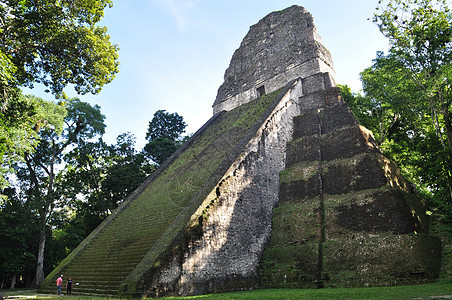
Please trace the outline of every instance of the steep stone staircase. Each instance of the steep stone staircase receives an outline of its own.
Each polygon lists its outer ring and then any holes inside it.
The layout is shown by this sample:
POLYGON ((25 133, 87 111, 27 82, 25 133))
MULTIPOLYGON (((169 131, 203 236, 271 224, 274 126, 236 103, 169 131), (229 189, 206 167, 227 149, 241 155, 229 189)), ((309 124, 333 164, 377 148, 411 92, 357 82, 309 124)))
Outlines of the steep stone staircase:
MULTIPOLYGON (((91 244, 65 268, 61 271, 65 279, 71 276, 74 282, 73 293, 78 294, 94 294, 117 295, 120 285, 135 268, 161 234, 170 221, 174 219, 180 210, 174 209, 164 209, 162 203, 153 203, 152 208, 142 201, 134 201, 129 208, 121 213, 91 244)), ((52 290, 50 286, 41 291, 48 292, 52 290)))
POLYGON ((121 293, 130 296, 140 295, 146 291, 133 292, 138 288, 142 288, 143 272, 159 264, 170 251, 178 239, 184 239, 184 233, 192 215, 198 208, 230 165, 229 160, 239 153, 252 135, 248 132, 253 132, 255 124, 271 103, 279 103, 275 99, 280 90, 227 112, 218 113, 210 120, 163 165, 144 182, 141 187, 125 200, 122 206, 117 210, 88 237, 47 277, 41 287, 40 292, 47 293, 55 293, 55 280, 60 274, 64 275, 64 284, 70 276, 75 284, 72 290, 73 294, 88 295, 117 295, 121 293), (131 281, 133 286, 126 286, 131 281))

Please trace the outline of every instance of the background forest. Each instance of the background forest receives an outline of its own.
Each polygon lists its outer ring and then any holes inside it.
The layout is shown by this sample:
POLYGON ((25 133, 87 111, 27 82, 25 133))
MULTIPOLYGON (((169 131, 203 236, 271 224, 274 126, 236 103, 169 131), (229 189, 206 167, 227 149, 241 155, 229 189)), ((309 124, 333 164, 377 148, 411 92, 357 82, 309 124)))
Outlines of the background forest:
MULTIPOLYGON (((0 2, 0 186, 2 193, 0 204, 0 289, 39 285, 46 275, 162 163, 184 142, 185 122, 179 114, 158 110, 149 122, 146 145, 140 150, 135 149, 135 136, 128 132, 118 136, 115 144, 108 145, 101 139, 105 131, 104 117, 99 107, 65 96, 64 89, 69 85, 81 94, 99 92, 104 85, 112 81, 118 71, 118 47, 110 43, 107 28, 97 25, 102 18, 104 9, 113 4, 108 0, 84 1, 9 0, 0 2), (21 92, 21 87, 33 87, 34 84, 44 84, 57 100, 44 100, 21 92)), ((441 238, 444 244, 442 277, 452 276, 452 123, 452 15, 445 0, 389 0, 379 2, 373 20, 388 39, 391 47, 387 53, 378 53, 372 65, 361 73, 363 93, 354 93, 346 85, 340 86, 343 97, 360 123, 372 131, 383 153, 398 164, 405 177, 416 185, 417 191, 426 202, 431 220, 431 233, 441 238)))
POLYGON ((380 1, 373 19, 381 31, 389 40, 390 48, 387 54, 378 51, 372 65, 360 73, 363 86, 363 94, 354 93, 346 86, 340 86, 345 102, 347 102, 360 124, 371 130, 383 154, 398 164, 404 176, 416 186, 417 192, 426 202, 430 219, 430 233, 441 238, 443 243, 443 260, 442 275, 449 279, 452 274, 452 172, 452 32, 452 15, 445 1, 412 0, 408 1, 394 0, 387 3, 380 1))

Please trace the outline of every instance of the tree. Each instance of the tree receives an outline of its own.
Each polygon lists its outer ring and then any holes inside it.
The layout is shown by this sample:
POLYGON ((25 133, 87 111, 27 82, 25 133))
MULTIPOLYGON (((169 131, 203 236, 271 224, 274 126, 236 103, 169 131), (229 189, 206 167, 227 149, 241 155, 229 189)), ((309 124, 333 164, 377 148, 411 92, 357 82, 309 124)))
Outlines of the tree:
POLYGON ((13 163, 21 159, 26 152, 31 152, 38 143, 38 131, 42 128, 51 126, 55 132, 61 132, 65 110, 61 102, 57 103, 49 102, 30 95, 24 96, 19 93, 18 97, 11 99, 9 108, 0 114, 0 189, 7 186, 6 174, 11 171, 11 167, 13 163))
POLYGON ((8 199, 0 205, 0 276, 2 279, 0 290, 7 282, 10 288, 14 288, 19 278, 28 279, 27 277, 30 266, 36 262, 36 257, 32 250, 33 235, 37 233, 36 230, 37 220, 25 203, 16 197, 15 190, 10 188, 2 192, 8 195, 8 199))
MULTIPOLYGON (((79 1, 63 0, 51 1, 43 0, 4 0, 0 6, 1 31, 0 40, 0 58, 6 72, 1 76, 9 79, 9 84, 33 87, 33 83, 43 83, 54 95, 63 96, 63 90, 68 84, 72 84, 77 92, 82 94, 99 92, 103 85, 110 82, 118 71, 117 53, 118 47, 110 43, 106 27, 95 26, 103 17, 105 7, 112 6, 112 1, 108 0, 79 1)), ((3 85, 3 95, 8 95, 7 88, 3 85)))
POLYGON ((449 193, 448 197, 450 202, 452 198, 452 126, 451 121, 452 113, 452 15, 445 0, 394 0, 384 1, 380 0, 378 10, 373 20, 379 27, 381 32, 389 39, 390 45, 389 56, 376 58, 377 64, 386 60, 391 62, 383 71, 387 74, 391 72, 403 73, 402 80, 410 87, 408 91, 411 98, 405 102, 422 118, 428 116, 435 130, 435 134, 443 149, 443 164, 446 170, 444 174, 447 178, 449 193))
POLYGON ((452 72, 452 15, 445 1, 421 0, 389 0, 380 2, 373 19, 390 43, 389 53, 378 52, 372 66, 366 69, 361 74, 364 96, 348 93, 344 97, 359 121, 372 130, 379 141, 380 147, 389 158, 396 162, 404 175, 415 184, 433 214, 432 223, 436 225, 432 227, 445 244, 449 244, 452 236, 452 186, 451 173, 452 165, 451 128, 450 119, 452 108, 451 86, 452 72))
POLYGON ((110 156, 112 160, 112 164, 108 167, 105 178, 102 182, 102 194, 105 199, 114 205, 114 209, 131 193, 143 183, 147 176, 155 170, 155 166, 148 163, 143 154, 136 151, 134 147, 135 143, 135 136, 129 133, 123 133, 117 137, 117 144, 109 147, 110 156))
POLYGON ((168 113, 164 110, 158 110, 154 115, 148 126, 148 130, 146 134, 146 138, 148 141, 144 148, 144 153, 148 156, 155 162, 160 165, 176 151, 179 146, 183 143, 184 139, 181 135, 184 133, 187 125, 184 121, 182 116, 176 113, 168 113))
POLYGON ((45 119, 36 111, 43 103, 33 103, 32 98, 22 98, 19 87, 33 87, 35 83, 42 84, 58 98, 65 98, 64 90, 69 84, 80 94, 99 92, 103 86, 113 80, 118 70, 118 47, 111 44, 107 29, 96 25, 102 18, 105 7, 112 7, 112 2, 108 0, 76 1, 67 0, 5 0, 0 2, 0 138, 0 177, 0 188, 6 185, 5 175, 9 170, 9 162, 36 146, 33 129, 39 122, 43 123, 45 119))
MULTIPOLYGON (((390 40, 390 53, 395 67, 404 71, 406 80, 411 82, 413 87, 416 87, 423 105, 428 105, 432 112, 432 121, 444 148, 446 144, 441 133, 441 126, 445 130, 448 145, 452 146, 451 104, 452 56, 452 15, 445 0, 390 0, 386 7, 380 7, 381 12, 374 15, 374 21, 379 27, 381 32, 390 40)), ((378 4, 382 5, 384 1, 380 0, 378 4)))
POLYGON ((82 239, 86 236, 108 215, 108 209, 112 208, 102 197, 102 187, 101 182, 105 178, 106 170, 110 164, 110 155, 106 144, 101 138, 96 141, 80 141, 76 147, 75 147, 65 155, 65 161, 67 165, 62 181, 63 192, 68 200, 75 213, 68 223, 70 230, 81 231, 82 239))
POLYGON ((70 147, 76 145, 84 140, 93 138, 104 133, 105 126, 104 122, 105 116, 100 113, 100 109, 97 105, 93 107, 75 98, 66 102, 67 113, 64 120, 65 124, 62 134, 60 134, 52 128, 46 127, 39 131, 39 143, 35 152, 26 152, 24 155, 24 164, 19 164, 17 168, 17 176, 22 186, 22 190, 26 191, 28 200, 32 203, 38 214, 40 222, 39 227, 39 243, 35 284, 39 286, 44 279, 44 272, 43 265, 46 240, 46 232, 47 226, 55 216, 66 204, 61 185, 61 176, 63 171, 58 168, 64 168, 63 161, 64 151, 70 147))
POLYGON ((83 232, 82 239, 86 236, 102 222, 120 203, 144 181, 147 176, 155 170, 155 166, 149 163, 142 153, 138 153, 135 149, 135 137, 128 132, 118 135, 116 144, 107 145, 100 139, 96 142, 86 142, 80 143, 66 155, 65 159, 69 166, 64 176, 64 194, 70 199, 75 210, 75 214, 69 223, 67 231, 83 232))
POLYGON ((357 93, 353 93, 348 85, 338 85, 341 91, 341 95, 352 111, 358 122, 373 132, 375 138, 378 145, 382 147, 388 135, 389 130, 393 127, 400 116, 399 114, 393 111, 388 103, 378 98, 372 97, 369 92, 364 96, 357 93))

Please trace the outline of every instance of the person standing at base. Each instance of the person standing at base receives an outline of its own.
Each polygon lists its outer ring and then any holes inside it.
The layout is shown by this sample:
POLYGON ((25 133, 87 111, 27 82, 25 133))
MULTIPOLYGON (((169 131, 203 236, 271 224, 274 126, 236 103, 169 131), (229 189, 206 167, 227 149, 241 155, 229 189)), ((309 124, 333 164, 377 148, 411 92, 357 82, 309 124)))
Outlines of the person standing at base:
POLYGON ((57 294, 60 295, 61 295, 61 290, 63 279, 62 280, 63 275, 62 275, 56 280, 57 288, 57 294))
POLYGON ((70 276, 66 284, 67 291, 67 295, 71 295, 72 285, 73 281, 72 283, 72 280, 70 276))

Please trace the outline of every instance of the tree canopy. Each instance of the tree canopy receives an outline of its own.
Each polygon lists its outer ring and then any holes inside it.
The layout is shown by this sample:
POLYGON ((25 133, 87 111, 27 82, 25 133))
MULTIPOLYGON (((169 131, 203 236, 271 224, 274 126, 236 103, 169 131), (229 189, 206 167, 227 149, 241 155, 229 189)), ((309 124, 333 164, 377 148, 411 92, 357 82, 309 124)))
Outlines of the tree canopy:
POLYGON ((65 198, 61 185, 61 175, 63 170, 59 166, 63 161, 64 153, 70 146, 74 146, 83 141, 104 133, 105 127, 104 121, 105 116, 100 113, 100 107, 96 105, 94 107, 75 98, 69 100, 65 103, 64 122, 63 130, 59 132, 50 127, 42 128, 38 130, 38 142, 35 151, 28 151, 23 154, 23 163, 17 162, 17 177, 27 202, 35 209, 39 218, 39 241, 37 265, 35 284, 39 286, 44 278, 44 266, 43 262, 46 239, 46 234, 47 226, 54 217, 55 213, 61 213, 61 209, 66 205, 65 198))
POLYGON ((144 148, 145 154, 151 158, 155 162, 160 165, 176 151, 179 146, 183 143, 184 139, 182 135, 185 131, 187 125, 183 119, 183 117, 176 113, 169 113, 164 110, 158 110, 154 115, 148 126, 148 130, 146 134, 146 138, 148 141, 144 148))
POLYGON ((10 170, 11 162, 36 146, 36 132, 43 126, 56 123, 52 112, 61 104, 55 104, 29 96, 23 97, 19 88, 24 87, 32 88, 35 84, 43 84, 56 98, 65 98, 64 88, 71 86, 80 94, 90 93, 97 94, 104 85, 112 81, 118 71, 118 46, 112 44, 106 28, 96 25, 103 16, 105 8, 112 6, 112 2, 108 0, 79 1, 65 0, 48 1, 44 0, 5 0, 0 2, 0 158, 0 188, 6 186, 5 174, 10 170))
POLYGON ((0 113, 0 189, 7 186, 6 174, 12 171, 11 167, 13 163, 21 159, 25 153, 34 151, 39 142, 38 135, 39 130, 50 129, 57 133, 61 133, 63 126, 63 120, 66 114, 66 109, 63 102, 55 103, 38 98, 30 95, 24 96, 18 92, 18 96, 13 98, 9 101, 8 108, 0 113))
MULTIPOLYGON (((361 72, 361 80, 363 84, 363 95, 354 93, 346 86, 340 86, 344 98, 360 123, 373 131, 375 137, 385 155, 395 161, 404 175, 417 186, 417 191, 425 200, 432 217, 431 221, 433 233, 441 237, 444 243, 450 245, 452 238, 452 130, 451 122, 452 104, 452 14, 445 0, 380 0, 373 20, 379 27, 381 32, 388 38, 390 47, 388 53, 378 52, 371 66, 361 72)), ((450 261, 451 253, 448 249, 443 257, 450 261)))
MULTIPOLYGON (((381 32, 389 39, 390 45, 389 54, 385 56, 380 53, 374 61, 374 65, 361 73, 365 93, 374 99, 378 99, 404 118, 405 135, 419 147, 419 140, 427 137, 438 142, 441 149, 441 155, 436 164, 442 166, 440 178, 444 188, 449 191, 447 197, 451 202, 452 196, 452 91, 451 87, 452 79, 452 14, 445 0, 394 0, 384 1, 380 0, 378 8, 373 20, 379 27, 381 32), (412 128, 406 127, 409 122, 412 128), (422 128, 423 132, 418 131, 422 128)), ((430 182, 432 188, 435 182, 430 182)))
POLYGON ((39 0, 6 0, 1 2, 0 9, 0 60, 3 97, 8 97, 8 90, 17 85, 31 87, 36 83, 42 83, 54 94, 59 97, 63 96, 63 89, 70 84, 81 94, 99 92, 103 85, 110 82, 118 71, 117 51, 119 47, 111 44, 107 32, 107 28, 95 25, 103 18, 105 8, 113 5, 110 0, 81 1, 59 0, 55 1, 39 0))
MULTIPOLYGON (((451 148, 452 142, 451 107, 452 103, 451 85, 452 75, 452 15, 445 0, 389 0, 386 6, 380 6, 378 12, 374 16, 374 21, 379 27, 381 32, 390 40, 390 54, 386 57, 377 57, 376 65, 386 61, 385 70, 394 72, 403 84, 409 85, 409 89, 404 89, 404 93, 411 91, 416 97, 411 97, 410 106, 423 111, 430 110, 432 122, 444 147, 446 147, 446 142, 451 148)), ((382 5, 384 1, 380 0, 378 4, 382 5)))

